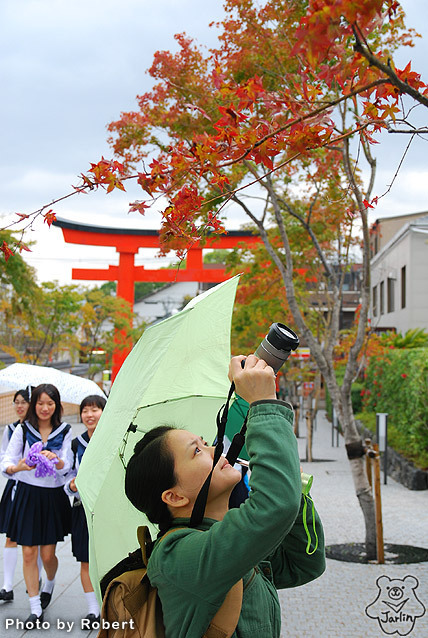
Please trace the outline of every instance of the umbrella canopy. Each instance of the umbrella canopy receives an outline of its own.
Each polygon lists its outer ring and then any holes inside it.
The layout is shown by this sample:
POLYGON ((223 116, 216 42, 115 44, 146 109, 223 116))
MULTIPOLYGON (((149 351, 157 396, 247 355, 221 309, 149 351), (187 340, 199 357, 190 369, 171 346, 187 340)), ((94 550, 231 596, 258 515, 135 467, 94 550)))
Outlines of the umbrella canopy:
POLYGON ((112 566, 137 547, 136 530, 139 525, 148 524, 146 517, 131 505, 124 493, 125 466, 132 454, 136 442, 153 427, 167 423, 192 431, 213 442, 216 432, 216 414, 225 401, 230 385, 227 375, 230 358, 230 325, 238 277, 234 277, 192 300, 181 312, 147 329, 122 366, 114 383, 105 409, 83 457, 76 483, 86 511, 90 540, 90 574, 96 593, 100 598, 99 580, 112 566), (127 432, 131 423, 138 427, 136 432, 127 432))
POLYGON ((57 387, 60 393, 61 401, 76 404, 80 404, 83 399, 89 395, 98 395, 106 398, 104 393, 94 381, 61 371, 51 367, 42 366, 20 363, 15 363, 0 371, 0 386, 14 390, 22 389, 29 385, 33 386, 37 386, 43 383, 48 383, 57 387))

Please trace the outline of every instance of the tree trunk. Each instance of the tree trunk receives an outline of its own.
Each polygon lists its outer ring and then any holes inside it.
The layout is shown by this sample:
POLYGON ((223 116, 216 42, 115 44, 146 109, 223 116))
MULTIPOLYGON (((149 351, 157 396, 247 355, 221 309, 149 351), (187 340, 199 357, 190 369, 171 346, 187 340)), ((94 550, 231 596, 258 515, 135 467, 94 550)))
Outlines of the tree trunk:
POLYGON ((351 397, 343 396, 334 379, 336 387, 334 392, 333 404, 338 415, 344 434, 345 442, 356 494, 362 511, 365 523, 365 543, 367 560, 375 560, 377 555, 376 530, 376 521, 375 506, 371 487, 367 476, 364 449, 363 443, 356 426, 352 410, 351 397))
POLYGON ((365 530, 366 534, 365 541, 367 560, 375 560, 377 556, 376 531, 376 520, 374 502, 371 489, 368 481, 365 469, 365 459, 362 457, 358 459, 354 459, 349 461, 353 478, 356 493, 365 521, 365 530))

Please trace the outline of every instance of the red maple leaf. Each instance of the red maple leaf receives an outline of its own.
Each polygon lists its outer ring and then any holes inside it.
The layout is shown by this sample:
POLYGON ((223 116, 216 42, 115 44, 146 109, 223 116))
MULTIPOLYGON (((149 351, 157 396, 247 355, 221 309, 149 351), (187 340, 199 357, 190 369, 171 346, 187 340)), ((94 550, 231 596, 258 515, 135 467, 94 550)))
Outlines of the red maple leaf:
POLYGON ((48 212, 43 215, 44 219, 44 223, 45 221, 48 225, 50 227, 55 220, 56 222, 56 216, 52 209, 51 208, 48 212))
POLYGON ((8 243, 5 241, 4 240, 2 246, 0 246, 0 250, 3 252, 6 262, 8 261, 9 257, 13 256, 14 252, 10 249, 8 243))

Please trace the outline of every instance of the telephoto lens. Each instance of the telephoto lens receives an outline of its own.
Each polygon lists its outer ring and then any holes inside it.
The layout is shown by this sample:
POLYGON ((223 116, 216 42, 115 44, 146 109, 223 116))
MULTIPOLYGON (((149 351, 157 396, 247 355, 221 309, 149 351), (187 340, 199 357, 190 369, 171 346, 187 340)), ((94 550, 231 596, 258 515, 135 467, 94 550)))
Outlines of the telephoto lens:
POLYGON ((299 337, 288 327, 281 323, 273 323, 270 328, 268 333, 256 350, 255 355, 259 358, 264 360, 267 364, 273 368, 276 374, 288 358, 292 351, 296 350, 299 345, 299 337))

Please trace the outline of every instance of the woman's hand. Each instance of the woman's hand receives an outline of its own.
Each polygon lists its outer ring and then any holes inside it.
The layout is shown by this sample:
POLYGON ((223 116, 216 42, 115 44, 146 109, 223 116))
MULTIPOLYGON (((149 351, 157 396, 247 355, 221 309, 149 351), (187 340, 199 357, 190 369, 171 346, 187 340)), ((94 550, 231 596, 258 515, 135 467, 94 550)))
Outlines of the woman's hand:
POLYGON ((74 478, 70 481, 69 485, 69 489, 70 487, 71 491, 76 492, 78 491, 76 486, 75 484, 75 480, 74 478))
POLYGON ((25 458, 23 458, 14 466, 10 466, 6 469, 6 473, 10 475, 11 475, 17 472, 25 470, 27 471, 31 470, 35 468, 35 466, 29 466, 26 462, 25 458))
POLYGON ((47 450, 42 450, 41 453, 43 455, 50 460, 52 460, 57 459, 56 468, 58 470, 62 469, 64 466, 64 462, 61 458, 60 460, 57 454, 51 451, 47 450))
POLYGON ((237 394, 249 403, 261 400, 276 400, 276 392, 275 375, 272 367, 268 366, 264 360, 258 359, 255 355, 251 354, 246 357, 240 355, 232 358, 229 367, 229 379, 234 382, 237 394), (241 363, 244 359, 246 361, 243 369, 241 363))

